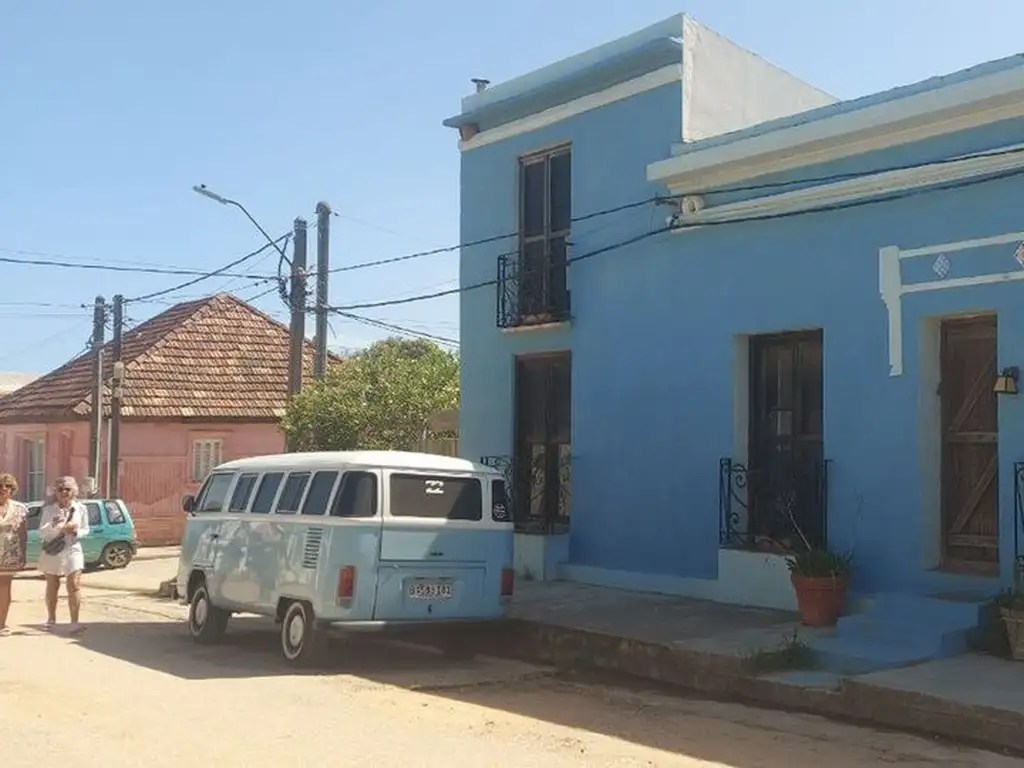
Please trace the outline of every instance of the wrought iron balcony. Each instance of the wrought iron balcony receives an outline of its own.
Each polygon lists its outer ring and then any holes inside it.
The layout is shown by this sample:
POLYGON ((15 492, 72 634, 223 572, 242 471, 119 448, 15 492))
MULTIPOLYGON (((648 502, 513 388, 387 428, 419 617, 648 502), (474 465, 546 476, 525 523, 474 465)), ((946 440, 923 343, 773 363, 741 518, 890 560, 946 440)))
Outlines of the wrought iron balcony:
POLYGON ((828 460, 797 460, 777 458, 764 468, 749 467, 729 458, 721 458, 719 468, 720 543, 723 547, 778 552, 791 552, 814 548, 824 548, 827 543, 828 460))
POLYGON ((571 482, 571 455, 566 451, 560 450, 564 446, 552 445, 538 448, 530 461, 520 462, 509 456, 483 456, 480 462, 498 470, 505 476, 507 503, 511 510, 515 528, 518 532, 551 534, 567 532, 570 521, 571 482))
POLYGON ((498 261, 497 290, 497 324, 501 329, 564 322, 570 320, 570 295, 567 286, 567 268, 565 259, 547 257, 526 260, 519 253, 502 255, 498 261))

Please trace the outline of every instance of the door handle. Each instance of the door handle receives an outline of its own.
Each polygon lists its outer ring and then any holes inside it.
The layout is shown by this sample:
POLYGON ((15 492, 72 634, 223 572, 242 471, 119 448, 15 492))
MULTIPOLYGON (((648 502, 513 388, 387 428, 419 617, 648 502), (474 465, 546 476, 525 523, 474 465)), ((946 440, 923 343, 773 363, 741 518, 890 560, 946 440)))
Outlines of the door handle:
POLYGON ((101 533, 105 530, 101 527, 93 527, 89 529, 89 533, 101 533))
POLYGON ((210 534, 210 539, 213 540, 219 539, 219 534, 215 533, 211 533, 213 534, 210 534))

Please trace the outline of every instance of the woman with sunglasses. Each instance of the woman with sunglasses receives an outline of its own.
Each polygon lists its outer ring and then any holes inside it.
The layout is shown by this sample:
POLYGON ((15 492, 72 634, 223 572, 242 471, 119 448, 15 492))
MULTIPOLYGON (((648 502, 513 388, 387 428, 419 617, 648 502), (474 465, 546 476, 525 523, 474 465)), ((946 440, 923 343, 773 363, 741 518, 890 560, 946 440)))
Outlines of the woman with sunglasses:
POLYGON ((66 476, 58 479, 55 485, 54 500, 45 506, 41 513, 39 530, 41 541, 41 552, 39 558, 39 570, 45 575, 46 583, 45 599, 47 614, 46 628, 50 629, 56 624, 56 613, 61 579, 64 579, 71 622, 71 632, 76 635, 82 628, 79 623, 80 603, 80 576, 84 568, 84 552, 79 539, 88 533, 88 515, 84 505, 76 501, 78 487, 74 478, 66 476))
POLYGON ((27 508, 12 498, 18 489, 18 483, 10 473, 0 473, 0 637, 10 635, 7 620, 12 598, 12 584, 14 575, 26 566, 27 508))

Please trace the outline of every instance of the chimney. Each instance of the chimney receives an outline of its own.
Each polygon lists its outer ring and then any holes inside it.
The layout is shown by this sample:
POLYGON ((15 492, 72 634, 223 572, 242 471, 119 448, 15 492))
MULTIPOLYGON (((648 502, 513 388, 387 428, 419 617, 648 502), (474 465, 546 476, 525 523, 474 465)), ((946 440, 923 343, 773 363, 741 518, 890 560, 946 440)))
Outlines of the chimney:
POLYGON ((476 93, 481 93, 486 90, 491 81, 481 78, 472 78, 471 81, 474 84, 476 93))

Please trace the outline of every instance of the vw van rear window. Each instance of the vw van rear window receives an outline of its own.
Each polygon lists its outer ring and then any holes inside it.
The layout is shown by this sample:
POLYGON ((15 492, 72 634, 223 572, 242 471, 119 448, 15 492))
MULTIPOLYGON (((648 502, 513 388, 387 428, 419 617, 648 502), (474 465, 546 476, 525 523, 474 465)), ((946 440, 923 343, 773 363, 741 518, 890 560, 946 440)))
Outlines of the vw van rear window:
POLYGON ((390 512, 393 517, 414 517, 438 519, 478 521, 482 519, 482 488, 479 479, 438 475, 392 474, 390 480, 390 512))

